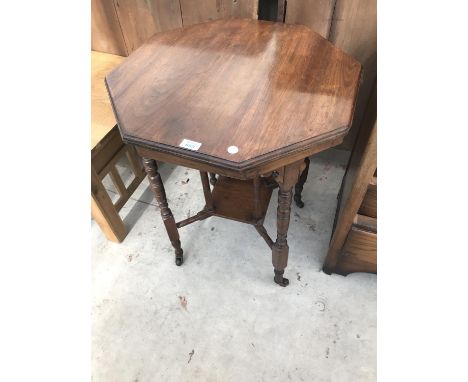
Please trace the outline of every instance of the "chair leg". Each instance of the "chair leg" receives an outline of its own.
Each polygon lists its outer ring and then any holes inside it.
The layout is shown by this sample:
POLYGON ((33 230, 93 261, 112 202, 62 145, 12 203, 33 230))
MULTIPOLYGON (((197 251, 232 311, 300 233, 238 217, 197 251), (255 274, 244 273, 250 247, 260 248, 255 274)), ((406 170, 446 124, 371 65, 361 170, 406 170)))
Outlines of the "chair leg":
POLYGON ((94 218, 109 241, 110 240, 116 242, 122 242, 127 235, 128 231, 118 213, 94 168, 92 168, 91 187, 92 201, 92 214, 94 218))

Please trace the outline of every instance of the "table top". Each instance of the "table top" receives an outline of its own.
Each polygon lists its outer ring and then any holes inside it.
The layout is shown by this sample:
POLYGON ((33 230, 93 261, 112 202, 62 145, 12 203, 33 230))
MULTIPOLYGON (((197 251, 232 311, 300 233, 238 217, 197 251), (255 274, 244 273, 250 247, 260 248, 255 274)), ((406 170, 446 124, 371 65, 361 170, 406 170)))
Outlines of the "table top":
POLYGON ((158 34, 152 37, 106 77, 106 82, 122 136, 125 142, 143 146, 157 151, 201 158, 235 169, 253 163, 280 157, 292 151, 303 150, 333 137, 346 135, 351 124, 362 68, 360 63, 305 26, 244 19, 224 19, 158 34))
POLYGON ((95 147, 110 130, 115 126, 116 122, 104 81, 105 75, 107 74, 124 60, 124 57, 111 54, 92 51, 91 54, 92 71, 91 80, 91 98, 92 102, 91 113, 92 122, 91 137, 91 149, 95 147))

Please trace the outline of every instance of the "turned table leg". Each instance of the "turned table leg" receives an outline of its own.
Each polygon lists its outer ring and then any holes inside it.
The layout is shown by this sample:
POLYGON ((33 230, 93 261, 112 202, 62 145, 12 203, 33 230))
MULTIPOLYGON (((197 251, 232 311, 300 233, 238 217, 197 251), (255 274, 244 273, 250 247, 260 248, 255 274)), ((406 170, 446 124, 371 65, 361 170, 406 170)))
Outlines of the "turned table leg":
POLYGON ((175 250, 175 259, 176 265, 180 266, 183 262, 183 252, 180 241, 178 230, 176 226, 175 220, 167 202, 165 191, 158 169, 156 161, 152 159, 143 158, 143 164, 148 177, 151 189, 155 195, 166 230, 172 245, 175 250))
POLYGON ((295 186, 295 189, 294 200, 296 204, 299 208, 303 208, 304 207, 304 203, 302 200, 302 193, 304 185, 307 180, 310 162, 310 160, 307 156, 304 161, 305 161, 305 168, 302 172, 299 178, 299 180, 295 186))
POLYGON ((296 183, 305 166, 305 162, 301 161, 284 167, 279 171, 279 175, 275 179, 279 186, 278 195, 277 222, 277 237, 272 249, 272 261, 274 269, 274 281, 281 286, 285 287, 289 284, 289 280, 283 276, 288 260, 289 247, 287 241, 287 234, 289 226, 293 187, 296 183))

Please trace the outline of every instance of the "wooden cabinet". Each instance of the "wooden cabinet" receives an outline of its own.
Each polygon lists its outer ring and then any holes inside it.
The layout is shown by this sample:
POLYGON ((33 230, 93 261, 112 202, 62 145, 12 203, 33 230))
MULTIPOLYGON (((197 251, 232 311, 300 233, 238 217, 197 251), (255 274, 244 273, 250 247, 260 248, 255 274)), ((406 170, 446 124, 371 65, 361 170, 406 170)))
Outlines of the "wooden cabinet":
POLYGON ((329 274, 334 273, 345 275, 355 272, 362 272, 377 273, 377 161, 376 157, 377 145, 376 139, 377 135, 376 110, 376 87, 374 86, 373 93, 367 108, 365 120, 341 186, 339 195, 334 227, 329 249, 323 268, 324 272, 329 274))

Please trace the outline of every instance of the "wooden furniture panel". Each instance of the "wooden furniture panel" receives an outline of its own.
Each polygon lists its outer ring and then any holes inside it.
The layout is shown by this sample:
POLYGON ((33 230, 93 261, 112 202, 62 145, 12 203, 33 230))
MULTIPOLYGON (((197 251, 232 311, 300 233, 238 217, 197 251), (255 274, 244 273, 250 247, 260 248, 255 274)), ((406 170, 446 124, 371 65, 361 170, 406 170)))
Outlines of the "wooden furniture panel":
POLYGON ((227 19, 200 24, 155 35, 138 50, 138 55, 132 55, 106 77, 107 84, 123 138, 126 142, 145 145, 182 155, 190 151, 179 146, 184 139, 202 143, 199 148, 190 154, 217 162, 224 167, 238 169, 249 166, 253 162, 267 162, 281 150, 283 154, 294 150, 303 151, 331 137, 345 136, 351 123, 362 66, 307 27, 245 19, 227 19), (228 147, 237 147, 236 153, 229 152, 228 147), (145 104, 136 102, 145 96, 145 104))
POLYGON ((127 56, 128 54, 123 35, 120 27, 118 18, 114 3, 110 0, 91 0, 91 24, 92 28, 91 39, 91 46, 92 50, 114 54, 123 56, 127 56))
MULTIPOLYGON (((376 83, 374 83, 373 91, 369 100, 365 118, 359 134, 361 138, 356 143, 345 175, 346 181, 344 180, 342 185, 341 196, 340 195, 342 201, 347 200, 351 195, 353 191, 354 180, 355 180, 360 169, 360 162, 363 157, 364 153, 368 147, 369 138, 376 122, 377 116, 377 112, 376 108, 377 104, 377 90, 376 83)), ((374 177, 374 173, 370 178, 369 182, 361 180, 359 184, 361 188, 358 194, 364 196, 367 191, 368 185, 374 177)), ((339 208, 338 214, 341 215, 346 204, 344 203, 340 203, 338 208, 339 208)), ((362 198, 358 201, 358 209, 361 203, 362 198)))
POLYGON ((353 221, 353 226, 366 231, 376 233, 377 231, 377 219, 373 217, 365 216, 367 215, 362 215, 358 213, 355 217, 353 221))
POLYGON ((180 0, 180 6, 183 22, 183 26, 187 26, 204 22, 228 17, 245 18, 257 19, 258 4, 258 0, 201 0, 197 1, 189 0, 180 0))
POLYGON ((155 33, 182 27, 182 21, 179 2, 178 0, 114 0, 118 16, 129 55, 155 33))
POLYGON ((330 29, 336 0, 288 0, 287 3, 285 22, 291 24, 297 24, 306 25, 325 38, 329 38, 330 29))
POLYGON ((276 21, 281 22, 285 22, 286 14, 286 0, 278 0, 277 3, 277 17, 276 21))
POLYGON ((376 260, 377 246, 377 235, 378 234, 359 229, 353 226, 350 231, 343 248, 341 257, 335 269, 335 272, 344 275, 355 272, 360 272, 377 273, 377 264, 376 260))
POLYGON ((369 184, 367 191, 365 195, 362 203, 359 210, 359 214, 361 214, 370 217, 377 218, 377 186, 372 184, 369 184))
POLYGON ((342 147, 349 150, 353 148, 359 128, 363 122, 363 118, 376 76, 377 70, 377 0, 337 0, 329 36, 329 40, 339 48, 346 52, 359 61, 363 66, 363 77, 359 92, 359 96, 357 101, 353 125, 348 135, 343 142, 342 147))
POLYGON ((261 181, 258 197, 260 202, 259 207, 258 216, 255 216, 255 203, 254 184, 253 180, 239 180, 222 176, 218 178, 213 190, 213 204, 216 212, 214 216, 218 216, 251 224, 254 224, 265 216, 270 200, 272 192, 272 187, 267 186, 261 181))
POLYGON ((134 192, 145 176, 144 170, 140 160, 135 151, 134 147, 130 145, 124 145, 119 135, 117 126, 114 127, 107 136, 91 150, 91 174, 92 214, 101 229, 109 240, 119 242, 123 241, 128 231, 118 213, 134 192), (116 164, 124 156, 126 156, 134 177, 129 186, 126 187, 117 170, 116 164), (114 204, 103 185, 102 180, 109 174, 113 183, 119 194, 118 199, 114 204))
POLYGON ((108 240, 115 242, 122 242, 128 232, 123 222, 113 204, 99 176, 93 168, 91 168, 91 210, 93 218, 97 223, 108 240))
POLYGON ((111 104, 105 87, 104 78, 108 72, 123 61, 124 57, 98 52, 92 52, 92 80, 91 98, 92 102, 91 147, 91 177, 92 215, 108 239, 112 241, 121 242, 128 232, 118 213, 123 206, 133 193, 144 178, 144 171, 140 160, 137 155, 133 146, 129 145, 124 145, 115 122, 111 104), (125 155, 135 177, 127 188, 117 171, 116 164, 125 155), (119 194, 119 198, 114 205, 102 182, 108 173, 119 194))
POLYGON ((353 151, 350 162, 343 180, 339 196, 333 232, 328 252, 323 267, 324 272, 329 273, 335 272, 345 275, 349 273, 358 271, 371 272, 376 269, 377 259, 376 246, 371 241, 375 239, 376 244, 377 225, 376 216, 376 180, 375 176, 377 165, 377 131, 375 105, 376 99, 376 88, 375 86, 369 102, 363 126, 360 132, 358 141, 353 151), (363 202, 370 187, 370 197, 363 208, 363 202), (369 264, 375 263, 374 268, 369 264))
POLYGON ((92 73, 91 84, 91 121, 92 125, 91 138, 91 148, 94 148, 108 134, 115 124, 115 119, 104 81, 106 75, 114 68, 123 62, 124 57, 116 55, 92 51, 91 54, 91 69, 92 73))

